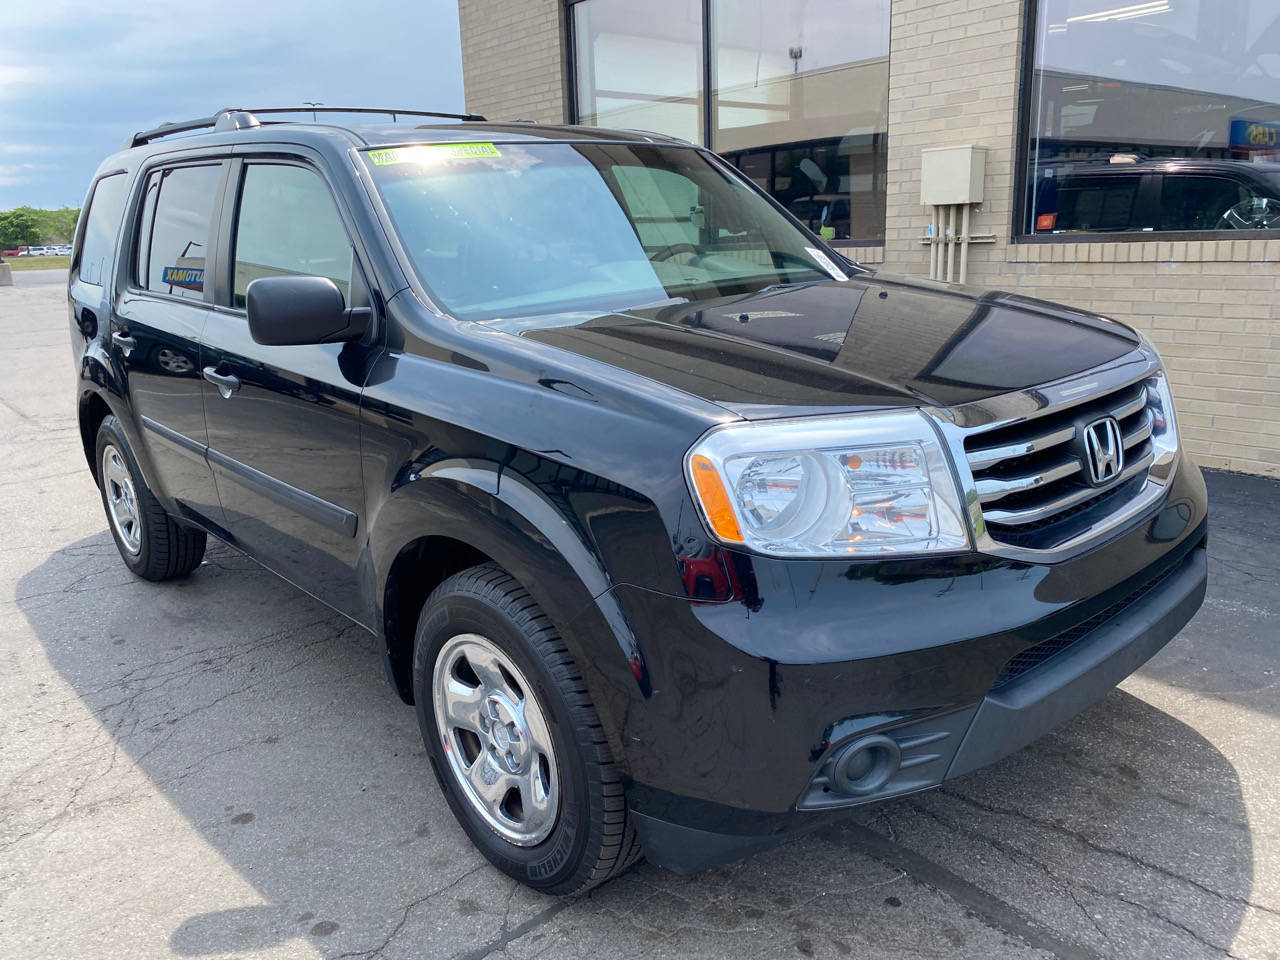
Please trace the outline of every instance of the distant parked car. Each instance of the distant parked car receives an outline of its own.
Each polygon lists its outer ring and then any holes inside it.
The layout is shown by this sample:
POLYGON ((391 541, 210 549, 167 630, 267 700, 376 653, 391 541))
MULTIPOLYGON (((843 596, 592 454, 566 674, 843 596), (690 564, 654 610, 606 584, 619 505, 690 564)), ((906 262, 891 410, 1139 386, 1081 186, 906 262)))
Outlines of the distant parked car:
POLYGON ((21 251, 15 248, 15 249, 0 251, 0 258, 12 258, 21 256, 21 251))

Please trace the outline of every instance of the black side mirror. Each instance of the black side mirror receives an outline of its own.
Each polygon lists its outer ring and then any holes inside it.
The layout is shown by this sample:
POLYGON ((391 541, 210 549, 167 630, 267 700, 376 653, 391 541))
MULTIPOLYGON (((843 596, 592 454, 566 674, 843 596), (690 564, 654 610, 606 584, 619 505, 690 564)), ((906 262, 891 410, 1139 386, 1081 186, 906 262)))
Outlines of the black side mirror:
POLYGON ((367 332, 371 319, 371 311, 368 307, 347 309, 341 291, 331 279, 312 276, 281 276, 256 279, 249 284, 246 293, 246 301, 249 330, 255 342, 265 345, 298 345, 342 342, 360 338, 367 332))

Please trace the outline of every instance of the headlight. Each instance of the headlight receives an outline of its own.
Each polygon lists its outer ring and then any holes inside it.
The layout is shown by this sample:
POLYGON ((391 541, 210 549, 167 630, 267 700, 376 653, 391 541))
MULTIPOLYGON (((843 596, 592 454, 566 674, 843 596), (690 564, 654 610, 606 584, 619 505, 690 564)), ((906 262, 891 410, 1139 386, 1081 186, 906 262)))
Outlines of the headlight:
POLYGON ((760 553, 792 557, 823 557, 868 554, 915 554, 968 549, 970 543, 956 484, 937 435, 921 413, 913 410, 739 424, 715 429, 702 438, 686 455, 686 471, 694 497, 711 529, 722 542, 743 545, 760 553))

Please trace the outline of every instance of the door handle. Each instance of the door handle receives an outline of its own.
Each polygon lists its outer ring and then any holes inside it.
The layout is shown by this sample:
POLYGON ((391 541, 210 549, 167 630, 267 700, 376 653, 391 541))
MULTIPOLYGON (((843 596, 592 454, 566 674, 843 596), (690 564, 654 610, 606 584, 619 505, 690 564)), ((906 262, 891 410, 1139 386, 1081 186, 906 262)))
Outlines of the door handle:
POLYGON ((112 335, 112 342, 121 349, 125 357, 128 358, 137 345, 136 339, 124 332, 114 332, 112 335))
POLYGON ((220 374, 214 366, 204 367, 202 372, 203 378, 217 387, 223 399, 228 399, 241 387, 239 378, 231 374, 220 374))

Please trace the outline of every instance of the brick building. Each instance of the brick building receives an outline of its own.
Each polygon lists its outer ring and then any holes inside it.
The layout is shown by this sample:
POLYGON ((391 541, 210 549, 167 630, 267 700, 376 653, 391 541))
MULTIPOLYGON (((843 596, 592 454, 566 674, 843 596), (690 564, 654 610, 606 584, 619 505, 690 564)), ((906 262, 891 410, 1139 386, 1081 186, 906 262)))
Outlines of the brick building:
POLYGON ((1084 307, 1136 326, 1161 350, 1176 389, 1185 446, 1205 465, 1280 477, 1280 5, 1268 0, 583 0, 459 0, 467 108, 491 117, 655 130, 705 144, 725 156, 834 245, 877 269, 920 276, 931 273, 931 210, 921 204, 922 151, 969 144, 984 148, 981 202, 970 204, 968 282, 1084 307))

